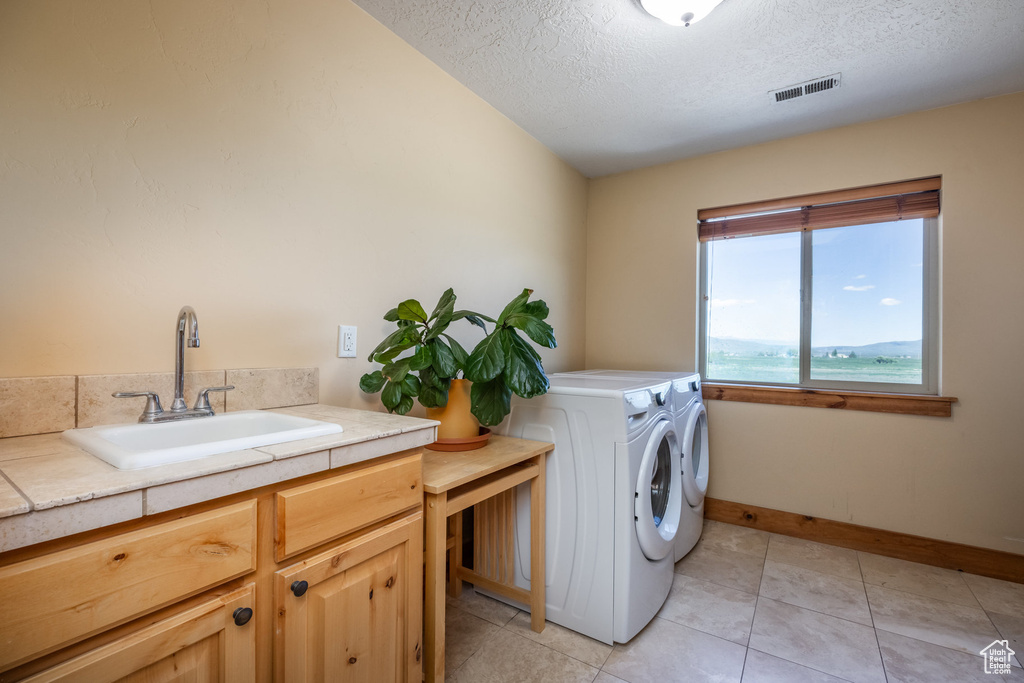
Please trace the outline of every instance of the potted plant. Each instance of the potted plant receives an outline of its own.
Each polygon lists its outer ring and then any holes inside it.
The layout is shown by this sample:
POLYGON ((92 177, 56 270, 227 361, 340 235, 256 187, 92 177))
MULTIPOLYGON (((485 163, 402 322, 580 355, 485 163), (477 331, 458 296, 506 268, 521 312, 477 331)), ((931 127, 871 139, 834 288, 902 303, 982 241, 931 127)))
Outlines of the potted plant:
POLYGON ((455 310, 456 297, 452 289, 447 289, 429 315, 416 299, 408 299, 386 313, 384 319, 396 323, 397 329, 385 338, 370 354, 369 360, 382 365, 381 369, 362 375, 359 387, 366 393, 381 393, 381 402, 389 412, 407 414, 416 398, 425 408, 444 408, 448 403, 452 382, 460 376, 473 383, 470 392, 470 411, 480 424, 488 427, 499 424, 510 411, 512 393, 527 398, 546 393, 549 384, 539 355, 521 333, 540 346, 556 348, 553 330, 545 320, 550 311, 543 300, 528 301, 533 290, 526 289, 506 306, 496 319, 468 310, 455 310), (469 353, 445 331, 451 323, 462 318, 484 330, 484 338, 469 353), (489 332, 487 323, 493 323, 489 332))

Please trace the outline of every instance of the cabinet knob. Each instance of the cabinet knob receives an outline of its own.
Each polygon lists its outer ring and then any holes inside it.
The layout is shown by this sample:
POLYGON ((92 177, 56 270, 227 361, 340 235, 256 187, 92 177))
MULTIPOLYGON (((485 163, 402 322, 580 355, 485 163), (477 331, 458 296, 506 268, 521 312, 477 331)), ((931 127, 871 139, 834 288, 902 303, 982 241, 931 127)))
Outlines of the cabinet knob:
POLYGON ((234 623, 239 626, 242 626, 249 622, 253 615, 253 609, 246 607, 244 608, 237 608, 233 613, 234 623))
POLYGON ((296 597, 300 597, 304 595, 308 589, 308 583, 304 580, 292 582, 291 587, 290 587, 293 593, 296 597))

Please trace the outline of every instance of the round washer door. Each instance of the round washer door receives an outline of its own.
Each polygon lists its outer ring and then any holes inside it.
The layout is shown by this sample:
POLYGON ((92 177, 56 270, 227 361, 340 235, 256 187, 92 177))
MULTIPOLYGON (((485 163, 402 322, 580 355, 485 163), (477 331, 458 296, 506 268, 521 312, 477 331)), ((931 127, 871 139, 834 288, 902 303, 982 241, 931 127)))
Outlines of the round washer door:
POLYGON ((662 420, 654 427, 641 461, 635 496, 635 524, 639 544, 645 556, 651 560, 659 560, 672 553, 682 507, 682 493, 678 484, 680 480, 680 450, 674 427, 670 421, 662 420))
POLYGON ((687 418, 683 439, 682 464, 682 481, 684 494, 689 505, 693 507, 699 506, 704 499, 708 483, 708 436, 706 410, 702 403, 697 403, 691 410, 687 418))

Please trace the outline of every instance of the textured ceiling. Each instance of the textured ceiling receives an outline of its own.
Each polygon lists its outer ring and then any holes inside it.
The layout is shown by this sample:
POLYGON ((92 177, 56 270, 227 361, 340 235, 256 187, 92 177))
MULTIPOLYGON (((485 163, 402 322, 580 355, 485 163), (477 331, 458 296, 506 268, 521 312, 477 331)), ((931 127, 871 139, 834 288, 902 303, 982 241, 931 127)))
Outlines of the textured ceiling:
POLYGON ((584 174, 593 177, 803 133, 1024 90, 1024 0, 726 0, 704 20, 688 28, 671 27, 646 14, 634 0, 354 0, 361 7, 584 174), (776 104, 767 92, 841 71, 841 88, 776 104))

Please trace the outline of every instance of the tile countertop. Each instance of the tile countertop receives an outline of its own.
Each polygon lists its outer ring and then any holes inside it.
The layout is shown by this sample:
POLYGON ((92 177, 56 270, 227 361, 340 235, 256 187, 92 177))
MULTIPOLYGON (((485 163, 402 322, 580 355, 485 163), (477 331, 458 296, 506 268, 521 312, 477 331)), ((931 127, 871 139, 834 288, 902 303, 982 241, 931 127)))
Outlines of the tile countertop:
POLYGON ((60 433, 0 439, 0 552, 180 507, 421 446, 435 441, 437 421, 317 404, 272 410, 277 412, 341 424, 345 430, 341 433, 211 456, 196 460, 135 470, 119 470, 62 439, 60 433))

